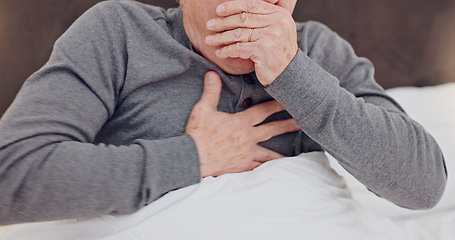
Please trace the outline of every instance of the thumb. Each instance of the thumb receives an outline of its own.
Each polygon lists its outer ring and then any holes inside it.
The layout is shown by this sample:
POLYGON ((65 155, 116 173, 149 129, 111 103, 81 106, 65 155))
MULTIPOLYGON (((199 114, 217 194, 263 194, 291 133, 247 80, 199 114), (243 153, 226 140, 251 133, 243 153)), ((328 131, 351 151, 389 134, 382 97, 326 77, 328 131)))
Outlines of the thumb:
POLYGON ((199 102, 199 103, 207 106, 211 108, 212 109, 217 110, 217 108, 219 101, 222 87, 222 83, 220 77, 217 72, 211 71, 207 73, 206 74, 204 80, 204 87, 201 98, 199 102))

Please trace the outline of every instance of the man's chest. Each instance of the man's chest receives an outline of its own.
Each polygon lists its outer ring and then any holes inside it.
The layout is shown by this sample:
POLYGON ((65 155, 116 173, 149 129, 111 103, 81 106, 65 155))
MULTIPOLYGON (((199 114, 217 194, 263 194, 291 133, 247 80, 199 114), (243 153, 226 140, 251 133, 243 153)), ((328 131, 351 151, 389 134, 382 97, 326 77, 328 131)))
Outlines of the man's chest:
MULTIPOLYGON (((210 69, 189 70, 184 74, 174 74, 158 79, 152 78, 148 81, 143 81, 149 76, 145 75, 136 77, 132 85, 125 86, 123 97, 119 98, 115 112, 102 128, 96 138, 96 142, 117 145, 128 145, 138 139, 149 140, 156 140, 168 138, 184 134, 187 121, 194 106, 200 99, 203 89, 204 74, 210 69)), ((254 76, 233 76, 220 73, 223 83, 218 110, 223 112, 232 113, 244 111, 252 106, 272 99, 265 91, 254 76)), ((269 140, 265 145, 270 148, 276 148, 280 153, 288 155, 292 152, 291 147, 295 139, 295 134, 288 134, 269 140)), ((268 120, 285 119, 291 117, 286 113, 281 113, 268 120)))

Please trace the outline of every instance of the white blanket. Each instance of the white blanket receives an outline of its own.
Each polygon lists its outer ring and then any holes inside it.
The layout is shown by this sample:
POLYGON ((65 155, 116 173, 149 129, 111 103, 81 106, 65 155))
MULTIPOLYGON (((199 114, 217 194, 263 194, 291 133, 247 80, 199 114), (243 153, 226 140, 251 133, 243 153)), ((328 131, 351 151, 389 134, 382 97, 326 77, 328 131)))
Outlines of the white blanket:
MULTIPOLYGON (((309 153, 295 157, 276 160, 265 164, 251 172, 224 175, 216 178, 204 178, 201 183, 172 192, 135 214, 124 216, 104 216, 92 219, 57 222, 26 224, 0 228, 0 240, 27 239, 65 240, 74 239, 133 239, 304 239, 455 239, 455 179, 449 178, 447 190, 441 202, 435 209, 428 211, 412 211, 400 208, 372 194, 339 166, 334 159, 321 153, 309 153)), ((455 84, 448 84, 437 87, 392 89, 388 92, 400 102, 408 113, 422 124, 438 140, 445 155, 449 171, 455 168, 455 151, 453 147, 455 136, 455 84)))
POLYGON ((48 240, 75 239, 207 239, 346 239, 371 239, 370 236, 388 235, 385 239, 391 239, 390 235, 400 235, 393 223, 385 219, 379 219, 371 215, 352 199, 343 179, 330 168, 326 156, 322 153, 310 153, 291 158, 276 160, 265 164, 251 172, 224 175, 216 178, 205 178, 201 183, 172 192, 135 214, 128 216, 105 216, 89 220, 34 224, 27 224, 14 227, 4 239, 44 239, 48 240), (393 233, 379 230, 384 227, 395 229, 393 233))

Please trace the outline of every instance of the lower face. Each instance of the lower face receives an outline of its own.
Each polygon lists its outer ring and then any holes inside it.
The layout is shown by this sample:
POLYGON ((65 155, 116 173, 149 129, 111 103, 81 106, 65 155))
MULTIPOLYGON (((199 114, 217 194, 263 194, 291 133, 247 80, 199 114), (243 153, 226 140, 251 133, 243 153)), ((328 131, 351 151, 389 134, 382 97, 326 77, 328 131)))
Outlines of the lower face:
MULTIPOLYGON (((215 51, 223 47, 224 46, 217 46, 217 47, 206 45, 205 40, 206 36, 216 34, 214 32, 207 30, 206 25, 207 21, 217 17, 216 12, 216 7, 222 3, 233 0, 180 0, 180 5, 183 12, 183 18, 185 31, 192 44, 194 50, 219 67, 225 72, 234 75, 241 75, 253 72, 255 68, 253 61, 248 59, 234 58, 227 58, 223 59, 216 56, 215 51)), ((294 7, 296 0, 279 0, 277 4, 287 8, 291 13, 294 7)))
POLYGON ((180 5, 182 9, 185 31, 192 44, 194 50, 219 67, 225 72, 234 75, 240 75, 250 73, 254 71, 254 64, 250 59, 230 58, 221 59, 216 56, 215 51, 223 47, 221 46, 210 46, 205 43, 206 36, 216 34, 214 32, 207 30, 206 25, 207 21, 217 17, 215 10, 218 5, 224 2, 231 1, 229 0, 180 0, 180 5))

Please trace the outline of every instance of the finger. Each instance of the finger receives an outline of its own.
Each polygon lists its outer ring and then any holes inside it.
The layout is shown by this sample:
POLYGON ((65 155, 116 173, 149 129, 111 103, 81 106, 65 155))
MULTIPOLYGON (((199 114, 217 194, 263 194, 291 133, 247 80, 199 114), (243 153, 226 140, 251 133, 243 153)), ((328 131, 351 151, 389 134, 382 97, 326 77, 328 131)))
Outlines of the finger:
POLYGON ((256 42, 237 42, 237 43, 229 45, 228 45, 217 50, 216 51, 215 53, 218 58, 234 58, 251 59, 253 62, 254 60, 253 58, 256 51, 256 45, 253 44, 256 42))
POLYGON ((278 159, 286 157, 285 156, 281 154, 266 148, 262 147, 258 145, 257 151, 255 155, 255 161, 257 162, 264 163, 273 160, 278 159))
POLYGON ((206 26, 208 30, 216 32, 220 32, 230 30, 237 28, 263 28, 269 26, 274 19, 268 18, 268 16, 263 14, 256 14, 243 12, 237 14, 225 17, 215 18, 208 21, 206 26))
POLYGON ((217 110, 217 105, 218 105, 222 87, 221 77, 216 72, 210 71, 205 75, 204 82, 204 86, 203 90, 199 104, 205 105, 206 106, 210 108, 210 109, 217 110))
POLYGON ((244 12, 258 14, 267 14, 275 12, 279 10, 275 5, 278 0, 251 0, 247 1, 229 1, 221 4, 216 8, 216 12, 218 16, 224 17, 244 12))
POLYGON ((245 170, 250 171, 258 167, 263 164, 263 162, 253 161, 252 161, 248 169, 245 170))
POLYGON ((255 105, 248 109, 242 112, 236 113, 239 115, 243 115, 245 118, 250 120, 250 124, 252 125, 256 125, 262 122, 266 119, 271 115, 275 113, 283 111, 285 109, 276 101, 268 101, 270 102, 266 102, 255 105))
POLYGON ((255 135, 254 137, 256 138, 257 142, 263 142, 268 140, 274 137, 285 133, 298 131, 301 129, 300 128, 297 124, 294 119, 286 119, 288 120, 275 121, 260 125, 255 127, 255 135))
POLYGON ((212 35, 207 36, 206 39, 206 43, 209 45, 213 46, 230 45, 237 42, 247 42, 251 41, 252 42, 256 41, 257 37, 257 33, 260 29, 239 28, 219 33, 212 35))

